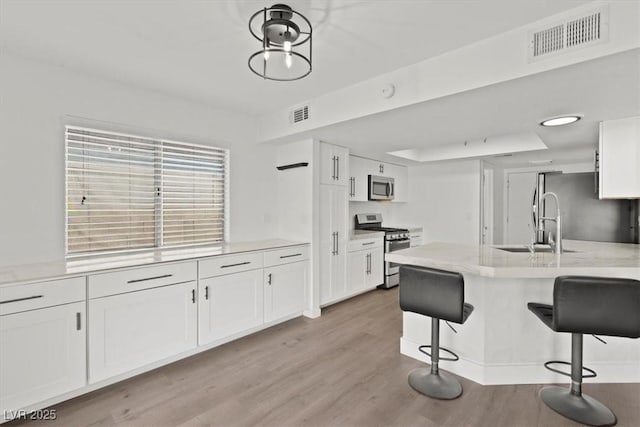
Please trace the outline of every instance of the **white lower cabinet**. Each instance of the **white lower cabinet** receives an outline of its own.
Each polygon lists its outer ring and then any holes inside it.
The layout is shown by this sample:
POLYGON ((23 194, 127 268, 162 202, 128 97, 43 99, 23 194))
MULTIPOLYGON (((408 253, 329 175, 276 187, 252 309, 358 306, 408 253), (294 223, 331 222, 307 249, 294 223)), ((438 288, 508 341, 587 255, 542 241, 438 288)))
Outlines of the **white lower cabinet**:
POLYGON ((170 285, 89 300, 89 382, 94 383, 153 363, 196 347, 197 315, 196 281, 170 285))
POLYGON ((199 336, 198 341, 201 346, 263 324, 263 269, 247 271, 204 279, 200 279, 199 292, 200 302, 198 318, 199 336))
POLYGON ((0 421, 12 419, 18 416, 17 410, 80 388, 86 384, 86 337, 85 318, 86 304, 84 301, 0 316, 0 421))
POLYGON ((353 294, 359 293, 359 291, 363 291, 373 289, 384 282, 383 271, 383 247, 377 247, 369 250, 360 250, 349 253, 349 270, 348 293, 353 294))
POLYGON ((270 322, 301 313, 303 309, 304 295, 304 286, 307 281, 309 262, 297 262, 288 264, 269 267, 264 269, 264 281, 265 285, 264 300, 264 322, 270 322))
POLYGON ((86 280, 83 276, 15 286, 0 287, 0 422, 19 417, 19 410, 30 408, 39 403, 81 388, 86 385, 86 280))

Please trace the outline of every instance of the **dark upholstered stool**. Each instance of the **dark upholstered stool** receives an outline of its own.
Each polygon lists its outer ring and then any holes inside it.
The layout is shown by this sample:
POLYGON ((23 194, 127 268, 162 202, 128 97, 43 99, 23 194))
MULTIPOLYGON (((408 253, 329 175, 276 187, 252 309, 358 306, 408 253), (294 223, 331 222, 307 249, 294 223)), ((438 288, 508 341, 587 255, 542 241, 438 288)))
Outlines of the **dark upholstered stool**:
POLYGON ((440 357, 439 332, 439 319, 460 324, 464 323, 473 310, 473 306, 464 302, 464 280, 462 275, 457 273, 420 267, 403 265, 400 269, 399 300, 401 309, 427 316, 432 317, 431 338, 431 345, 420 346, 418 350, 431 357, 431 369, 421 368, 413 370, 409 375, 409 383, 413 389, 428 396, 439 399, 454 399, 462 395, 462 386, 456 379, 444 373, 439 372, 438 365, 440 359, 454 361, 458 360, 458 356, 449 350, 441 348, 454 357, 440 357), (424 350, 431 347, 431 353, 424 350))
POLYGON ((601 335, 634 338, 640 337, 640 281, 628 279, 575 276, 562 276, 555 279, 553 295, 553 306, 539 303, 528 303, 528 307, 543 323, 556 332, 567 332, 572 334, 572 350, 571 375, 550 367, 553 363, 569 363, 554 361, 545 363, 545 367, 555 372, 571 377, 571 388, 547 387, 541 391, 541 397, 545 404, 563 416, 584 424, 596 426, 610 426, 616 424, 616 418, 612 411, 594 398, 581 393, 582 378, 596 377, 595 372, 582 366, 583 334, 601 335), (590 374, 583 377, 583 368, 590 374))

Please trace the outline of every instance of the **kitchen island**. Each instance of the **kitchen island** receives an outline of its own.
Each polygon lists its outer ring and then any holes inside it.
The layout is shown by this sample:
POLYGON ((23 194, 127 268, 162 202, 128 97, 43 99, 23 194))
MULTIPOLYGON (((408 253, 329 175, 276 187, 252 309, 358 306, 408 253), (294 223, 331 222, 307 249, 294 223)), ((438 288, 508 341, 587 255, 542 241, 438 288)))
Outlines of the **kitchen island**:
MULTIPOLYGON (((460 354, 460 362, 441 362, 440 367, 482 384, 509 384, 566 382, 566 378, 548 371, 542 365, 547 360, 570 360, 570 334, 554 332, 541 323, 527 308, 527 302, 552 303, 553 284, 555 277, 562 275, 586 275, 640 279, 640 245, 576 241, 564 240, 565 253, 558 255, 551 253, 509 252, 507 247, 478 246, 435 242, 387 254, 385 259, 392 262, 460 272, 465 277, 465 301, 474 305, 475 310, 464 325, 455 325, 457 334, 447 327, 440 327, 440 344, 460 354)), ((590 336, 584 336, 584 364, 598 372, 598 376, 587 381, 602 382, 640 382, 640 340, 605 336, 606 346, 590 336)), ((426 361, 427 357, 418 351, 418 346, 430 342, 430 318, 407 312, 403 314, 403 334, 400 345, 402 354, 426 361)))

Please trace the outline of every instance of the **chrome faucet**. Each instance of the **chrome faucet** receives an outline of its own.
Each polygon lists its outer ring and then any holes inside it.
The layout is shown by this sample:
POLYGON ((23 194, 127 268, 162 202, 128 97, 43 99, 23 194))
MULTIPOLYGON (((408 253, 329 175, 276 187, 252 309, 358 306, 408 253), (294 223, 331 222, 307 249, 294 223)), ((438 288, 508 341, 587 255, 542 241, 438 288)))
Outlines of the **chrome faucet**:
POLYGON ((562 254, 562 235, 561 216, 560 205, 559 200, 556 194, 552 192, 547 192, 542 195, 540 201, 544 200, 547 196, 551 196, 555 199, 557 211, 556 212, 556 217, 540 217, 538 223, 537 231, 541 231, 543 221, 552 221, 556 223, 556 232, 557 234, 555 242, 551 231, 549 234, 549 244, 554 253, 558 254, 562 254))

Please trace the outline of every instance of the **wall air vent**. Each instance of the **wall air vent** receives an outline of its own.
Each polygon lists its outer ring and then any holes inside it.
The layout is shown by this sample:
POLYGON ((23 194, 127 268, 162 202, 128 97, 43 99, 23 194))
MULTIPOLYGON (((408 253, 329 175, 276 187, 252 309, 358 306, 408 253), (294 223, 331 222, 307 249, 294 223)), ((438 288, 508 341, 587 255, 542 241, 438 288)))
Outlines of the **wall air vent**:
POLYGON ((528 49, 529 61, 533 61, 546 58, 556 54, 568 52, 574 49, 590 46, 608 40, 608 8, 605 6, 577 17, 574 16, 561 22, 538 29, 530 32, 528 49))
POLYGON ((293 110, 290 115, 290 123, 295 124, 309 119, 309 107, 310 106, 307 105, 300 107, 293 110))

